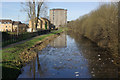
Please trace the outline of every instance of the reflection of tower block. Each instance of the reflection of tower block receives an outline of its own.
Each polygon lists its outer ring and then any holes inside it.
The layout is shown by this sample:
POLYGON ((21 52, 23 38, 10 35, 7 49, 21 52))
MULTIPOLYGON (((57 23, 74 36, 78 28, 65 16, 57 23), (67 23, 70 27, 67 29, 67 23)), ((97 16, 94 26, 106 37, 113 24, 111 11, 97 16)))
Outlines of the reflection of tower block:
POLYGON ((67 42, 65 41, 67 41, 66 36, 67 35, 63 34, 61 35, 55 39, 55 40, 50 43, 51 46, 57 48, 63 48, 67 46, 67 42))

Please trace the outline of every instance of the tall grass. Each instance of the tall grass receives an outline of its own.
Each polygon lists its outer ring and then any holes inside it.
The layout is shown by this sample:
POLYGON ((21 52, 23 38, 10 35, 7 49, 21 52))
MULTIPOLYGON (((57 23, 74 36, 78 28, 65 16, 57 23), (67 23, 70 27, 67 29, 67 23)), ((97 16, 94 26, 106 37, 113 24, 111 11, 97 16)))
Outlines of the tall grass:
POLYGON ((90 13, 80 17, 76 20, 69 22, 67 25, 71 31, 79 35, 85 36, 86 37, 90 39, 98 44, 98 46, 109 49, 109 50, 115 54, 119 53, 118 52, 118 3, 106 3, 108 4, 104 4, 100 6, 95 10, 91 12, 90 13))

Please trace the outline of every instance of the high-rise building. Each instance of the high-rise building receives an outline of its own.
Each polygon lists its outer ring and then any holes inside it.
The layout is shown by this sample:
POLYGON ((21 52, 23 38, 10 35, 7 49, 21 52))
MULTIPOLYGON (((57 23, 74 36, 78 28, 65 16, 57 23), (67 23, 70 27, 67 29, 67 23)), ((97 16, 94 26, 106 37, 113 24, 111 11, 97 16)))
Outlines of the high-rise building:
POLYGON ((67 9, 51 9, 50 12, 50 20, 53 25, 55 25, 55 27, 59 27, 64 26, 67 22, 67 9))

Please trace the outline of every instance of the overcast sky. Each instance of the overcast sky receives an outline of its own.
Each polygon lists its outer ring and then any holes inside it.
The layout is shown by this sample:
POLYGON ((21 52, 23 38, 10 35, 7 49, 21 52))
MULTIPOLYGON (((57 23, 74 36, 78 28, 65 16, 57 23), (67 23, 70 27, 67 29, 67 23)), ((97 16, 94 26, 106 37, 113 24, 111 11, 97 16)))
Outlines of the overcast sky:
MULTIPOLYGON (((98 2, 51 2, 47 3, 47 4, 49 8, 48 11, 48 17, 49 15, 49 9, 56 8, 61 8, 66 9, 68 10, 67 15, 68 15, 67 18, 68 21, 77 19, 78 18, 81 16, 86 14, 92 11, 93 10, 94 10, 101 4, 98 2)), ((19 21, 25 22, 27 19, 27 14, 23 12, 20 11, 22 7, 21 6, 21 2, 2 2, 2 6, 0 3, 0 11, 1 9, 0 14, 1 15, 3 16, 0 16, 0 19, 11 19, 16 21, 20 20, 19 21)))

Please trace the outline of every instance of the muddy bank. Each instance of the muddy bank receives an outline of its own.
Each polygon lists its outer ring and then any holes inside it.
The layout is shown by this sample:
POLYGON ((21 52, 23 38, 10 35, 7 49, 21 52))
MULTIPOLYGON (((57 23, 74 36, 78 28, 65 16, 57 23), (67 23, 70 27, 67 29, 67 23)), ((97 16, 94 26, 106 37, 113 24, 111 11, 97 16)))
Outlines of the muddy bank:
POLYGON ((51 36, 49 36, 42 40, 38 42, 33 46, 28 49, 25 49, 24 52, 20 53, 19 58, 20 56, 20 61, 17 63, 22 64, 22 66, 26 63, 28 63, 32 61, 36 56, 38 52, 39 51, 46 47, 49 43, 49 42, 53 40, 61 34, 62 33, 59 33, 51 36))
MULTIPOLYGON (((69 34, 75 37, 76 38, 81 38, 79 37, 85 38, 89 40, 93 43, 95 44, 102 49, 103 49, 108 52, 111 57, 113 58, 114 62, 115 65, 119 67, 120 67, 120 57, 118 53, 118 50, 115 50, 115 51, 111 49, 106 46, 107 47, 103 46, 106 44, 103 42, 97 42, 97 41, 92 39, 87 36, 80 34, 79 34, 75 32, 70 30, 70 32, 68 29, 68 34, 69 34)), ((105 40, 105 42, 106 42, 106 41, 105 40)))
POLYGON ((86 36, 81 35, 73 32, 72 31, 68 31, 68 34, 72 35, 72 37, 74 37, 76 39, 81 38, 85 38, 92 42, 94 44, 95 44, 103 50, 107 52, 110 57, 112 58, 113 62, 118 68, 118 76, 120 76, 120 57, 118 53, 119 52, 115 52, 108 48, 104 47, 100 45, 98 45, 100 44, 86 36))
POLYGON ((119 50, 115 50, 111 49, 108 47, 102 46, 105 44, 105 40, 104 42, 97 42, 94 40, 93 40, 86 36, 81 36, 84 38, 88 39, 102 49, 103 49, 108 52, 109 52, 109 55, 113 58, 114 62, 115 65, 119 67, 120 67, 120 57, 118 51, 119 50))

